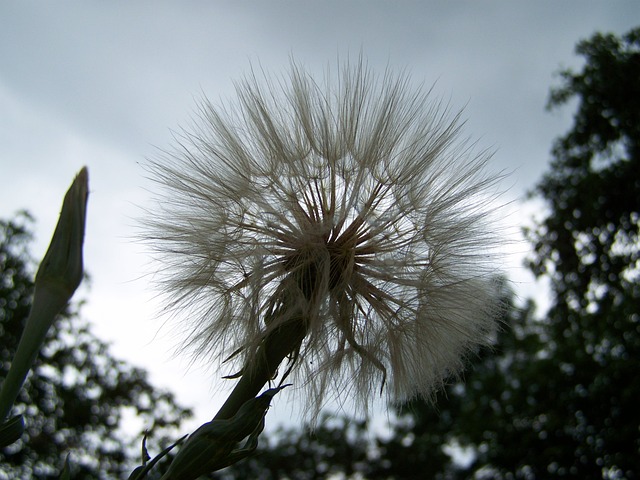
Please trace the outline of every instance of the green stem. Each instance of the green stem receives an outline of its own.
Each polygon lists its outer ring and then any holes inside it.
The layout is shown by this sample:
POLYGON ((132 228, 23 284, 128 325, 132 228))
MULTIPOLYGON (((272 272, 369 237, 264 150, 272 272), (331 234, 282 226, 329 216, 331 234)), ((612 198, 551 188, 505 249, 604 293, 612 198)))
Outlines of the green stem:
POLYGON ((81 282, 83 273, 83 257, 82 252, 84 237, 86 213, 86 206, 88 195, 88 173, 86 167, 79 172, 65 196, 60 216, 48 249, 36 273, 34 299, 20 342, 9 371, 0 391, 0 424, 7 417, 30 369, 56 316, 66 305, 81 282))
POLYGON ((10 369, 0 391, 0 423, 8 416, 29 371, 39 352, 48 330, 57 314, 64 308, 68 301, 68 296, 57 291, 54 288, 45 287, 36 288, 32 307, 15 355, 12 361, 10 369))
POLYGON ((244 403, 255 398, 267 382, 273 379, 279 366, 287 356, 297 351, 306 335, 306 329, 304 320, 296 317, 269 333, 255 355, 253 363, 245 367, 244 372, 234 389, 216 415, 213 420, 232 418, 244 403))

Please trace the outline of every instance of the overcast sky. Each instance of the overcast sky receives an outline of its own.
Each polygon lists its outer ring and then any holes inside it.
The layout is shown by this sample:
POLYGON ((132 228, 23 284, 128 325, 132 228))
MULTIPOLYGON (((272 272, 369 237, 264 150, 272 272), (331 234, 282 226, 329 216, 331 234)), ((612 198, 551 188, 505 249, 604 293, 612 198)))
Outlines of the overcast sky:
MULTIPOLYGON (((100 337, 113 343, 113 353, 151 371, 153 383, 171 388, 185 405, 196 406, 199 423, 211 418, 225 397, 212 394, 214 372, 201 365, 188 366, 188 358, 172 356, 177 332, 164 328, 154 315, 160 305, 143 274, 149 271, 149 255, 133 241, 138 210, 150 197, 141 163, 171 143, 170 131, 188 123, 198 98, 204 93, 213 100, 233 97, 233 83, 253 63, 278 74, 287 70, 291 56, 315 73, 336 62, 336 57, 362 52, 373 69, 407 69, 416 83, 435 84, 434 93, 449 102, 454 110, 465 107, 466 133, 479 141, 481 146, 496 149, 491 168, 510 170, 507 200, 518 200, 532 187, 548 164, 551 141, 570 127, 571 109, 550 113, 544 110, 550 86, 557 82, 558 69, 580 64, 573 52, 576 42, 597 31, 623 33, 640 24, 640 5, 636 0, 622 1, 397 1, 253 1, 249 2, 195 1, 155 2, 62 2, 3 1, 0 5, 0 218, 9 219, 18 209, 27 209, 37 218, 34 256, 41 259, 54 227, 63 196, 77 171, 84 165, 89 167, 90 191, 85 249, 86 267, 92 278, 90 288, 80 292, 88 301, 84 313, 100 337)), ((516 265, 508 268, 522 297, 534 291, 535 285, 516 265)), ((532 208, 513 203, 516 220, 529 218, 532 208)), ((283 419, 294 406, 279 404, 271 415, 283 419)))

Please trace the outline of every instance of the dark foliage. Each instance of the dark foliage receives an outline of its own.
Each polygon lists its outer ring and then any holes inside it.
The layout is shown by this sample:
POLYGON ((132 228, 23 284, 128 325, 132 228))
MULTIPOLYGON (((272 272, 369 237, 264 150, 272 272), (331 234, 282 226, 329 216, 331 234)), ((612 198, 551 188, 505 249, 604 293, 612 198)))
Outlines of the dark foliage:
MULTIPOLYGON (((168 444, 168 436, 190 412, 178 406, 170 393, 156 389, 149 383, 146 372, 113 358, 107 346, 92 334, 87 323, 79 317, 78 306, 73 305, 57 319, 14 407, 14 412, 24 414, 27 432, 21 440, 0 451, 0 479, 38 479, 57 478, 68 454, 73 479, 103 479, 126 478, 139 460, 141 433, 135 437, 124 421, 135 416, 151 433, 150 450, 158 451, 157 443, 168 444)), ((28 253, 31 236, 29 232, 31 219, 23 214, 10 221, 0 221, 0 377, 5 378, 29 311, 33 290, 34 263, 28 253)))
POLYGON ((536 249, 530 265, 537 275, 549 275, 555 297, 547 319, 548 351, 558 370, 556 387, 548 393, 554 407, 546 417, 559 420, 564 413, 565 422, 549 432, 557 444, 553 466, 575 478, 637 478, 640 474, 640 413, 636 404, 640 394, 639 362, 640 354, 640 29, 634 29, 621 38, 599 34, 579 43, 576 51, 587 61, 581 72, 563 71, 561 86, 551 91, 550 108, 558 107, 574 99, 578 102, 573 128, 554 144, 552 167, 535 190, 548 204, 551 214, 529 235, 536 249))

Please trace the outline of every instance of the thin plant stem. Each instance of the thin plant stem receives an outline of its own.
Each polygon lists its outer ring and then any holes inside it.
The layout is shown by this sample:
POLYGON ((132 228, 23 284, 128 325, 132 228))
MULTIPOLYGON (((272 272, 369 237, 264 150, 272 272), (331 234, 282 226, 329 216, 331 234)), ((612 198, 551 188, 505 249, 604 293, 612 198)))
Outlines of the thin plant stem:
POLYGON ((276 376, 277 369, 286 357, 295 353, 299 348, 306 334, 305 322, 299 318, 295 318, 275 329, 267 335, 255 355, 253 363, 247 366, 239 381, 223 405, 215 416, 214 420, 232 418, 244 403, 256 397, 263 387, 276 376))

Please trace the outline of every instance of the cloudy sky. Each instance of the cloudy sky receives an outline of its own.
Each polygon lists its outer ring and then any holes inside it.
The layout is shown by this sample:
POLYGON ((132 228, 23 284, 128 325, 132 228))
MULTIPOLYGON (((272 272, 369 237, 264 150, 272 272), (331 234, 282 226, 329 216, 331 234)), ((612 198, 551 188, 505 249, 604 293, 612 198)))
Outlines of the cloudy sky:
MULTIPOLYGON (((171 143, 171 130, 187 123, 202 93, 215 101, 233 96, 233 83, 253 64, 279 74, 287 69, 291 56, 315 73, 336 62, 336 57, 362 52, 373 69, 408 69, 416 84, 434 85, 434 96, 444 98, 454 109, 465 108, 466 133, 479 140, 481 146, 496 149, 492 167, 513 172, 506 184, 508 200, 514 200, 514 221, 528 219, 534 209, 517 203, 547 167, 552 139, 570 127, 571 111, 545 112, 549 87, 556 82, 558 69, 581 64, 573 52, 575 43, 597 31, 625 32, 640 24, 640 7, 636 0, 600 1, 353 1, 144 2, 61 2, 7 1, 0 3, 0 217, 6 219, 22 208, 36 216, 36 259, 43 254, 56 221, 62 198, 75 173, 85 164, 89 167, 91 190, 85 248, 87 269, 93 280, 80 294, 89 300, 83 314, 94 324, 97 335, 113 344, 114 354, 150 369, 154 383, 173 389, 182 403, 197 407, 198 420, 205 421, 214 414, 224 397, 213 393, 212 370, 172 354, 178 332, 163 327, 155 314, 160 305, 148 283, 149 257, 133 240, 139 208, 149 201, 149 185, 140 164, 171 143)), ((532 294, 537 287, 515 261, 508 269, 522 297, 532 294)), ((293 405, 277 405, 274 416, 285 419, 293 405)))

